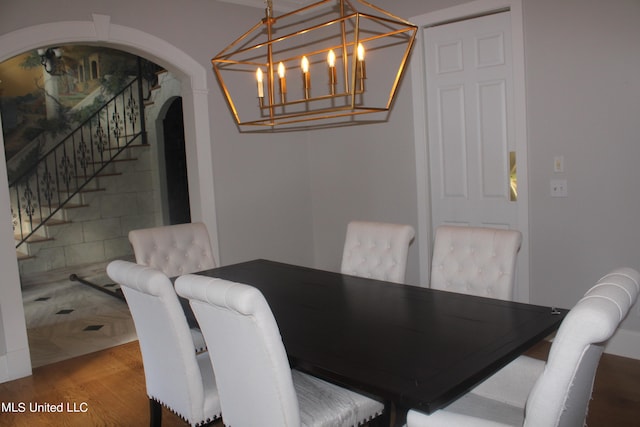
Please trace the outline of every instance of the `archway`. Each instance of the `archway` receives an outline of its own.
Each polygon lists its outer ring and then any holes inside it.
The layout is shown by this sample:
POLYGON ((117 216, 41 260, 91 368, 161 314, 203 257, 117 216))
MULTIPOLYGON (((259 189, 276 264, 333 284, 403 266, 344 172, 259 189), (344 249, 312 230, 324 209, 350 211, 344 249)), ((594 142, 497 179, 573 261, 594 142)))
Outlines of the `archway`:
MULTIPOLYGON (((211 135, 209 121, 208 89, 206 69, 192 58, 171 44, 154 36, 132 28, 111 24, 110 16, 94 14, 91 21, 73 21, 44 24, 20 29, 0 37, 0 62, 24 52, 45 45, 73 43, 95 43, 112 47, 145 57, 168 68, 181 80, 185 110, 185 135, 191 210, 192 219, 205 222, 210 230, 214 255, 219 259, 213 178, 211 162, 211 135)), ((5 224, 0 230, 0 265, 7 283, 0 290, 0 382, 30 375, 31 369, 24 317, 21 301, 20 283, 12 233, 9 227, 11 214, 5 208, 0 214, 0 223, 5 224)), ((4 153, 0 153, 0 206, 10 206, 4 153)))

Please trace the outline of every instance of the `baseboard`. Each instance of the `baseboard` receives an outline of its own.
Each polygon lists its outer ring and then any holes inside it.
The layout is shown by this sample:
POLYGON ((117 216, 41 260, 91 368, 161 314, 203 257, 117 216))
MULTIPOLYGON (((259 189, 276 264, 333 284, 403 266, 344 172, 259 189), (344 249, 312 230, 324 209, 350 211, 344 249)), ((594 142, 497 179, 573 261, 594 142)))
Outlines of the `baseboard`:
POLYGON ((619 329, 609 341, 605 349, 606 353, 640 360, 640 332, 631 330, 619 329))
POLYGON ((2 383, 27 376, 32 375, 29 350, 27 347, 26 349, 22 349, 2 355, 0 355, 0 383, 2 383))

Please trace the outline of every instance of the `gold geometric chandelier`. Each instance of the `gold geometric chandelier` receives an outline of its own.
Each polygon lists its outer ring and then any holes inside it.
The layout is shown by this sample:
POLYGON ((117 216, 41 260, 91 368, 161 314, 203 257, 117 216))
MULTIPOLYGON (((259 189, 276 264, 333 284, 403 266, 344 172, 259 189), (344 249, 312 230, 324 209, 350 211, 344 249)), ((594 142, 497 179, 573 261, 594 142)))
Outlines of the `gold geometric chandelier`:
POLYGON ((273 15, 272 0, 267 0, 266 16, 212 59, 213 69, 236 123, 241 129, 268 130, 334 126, 374 121, 360 119, 362 115, 388 112, 391 107, 411 51, 417 31, 416 26, 362 0, 355 1, 366 9, 356 10, 350 0, 323 0, 277 17, 273 15))

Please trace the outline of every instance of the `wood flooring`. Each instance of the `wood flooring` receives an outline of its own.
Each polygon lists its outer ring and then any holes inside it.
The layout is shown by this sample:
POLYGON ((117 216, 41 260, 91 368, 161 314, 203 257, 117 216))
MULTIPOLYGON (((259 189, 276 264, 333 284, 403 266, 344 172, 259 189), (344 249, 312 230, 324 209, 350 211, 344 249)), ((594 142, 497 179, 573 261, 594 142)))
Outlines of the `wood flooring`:
MULTIPOLYGON (((110 426, 135 427, 148 425, 148 402, 146 394, 142 362, 137 341, 34 369, 32 376, 0 384, 0 401, 2 408, 0 415, 0 426, 24 427, 55 426, 85 427, 98 426, 110 426), (63 405, 64 413, 45 412, 30 412, 29 405, 36 404, 63 405), (25 405, 25 412, 9 412, 11 404, 19 411, 21 403, 25 405)), ((640 425, 640 361, 604 354, 600 362, 587 422, 588 427, 628 427, 640 425)), ((186 426, 182 420, 167 410, 163 410, 163 427, 186 426)), ((529 355, 545 359, 550 346, 545 341, 529 351, 529 355)), ((214 426, 221 427, 222 423, 218 422, 214 426)))

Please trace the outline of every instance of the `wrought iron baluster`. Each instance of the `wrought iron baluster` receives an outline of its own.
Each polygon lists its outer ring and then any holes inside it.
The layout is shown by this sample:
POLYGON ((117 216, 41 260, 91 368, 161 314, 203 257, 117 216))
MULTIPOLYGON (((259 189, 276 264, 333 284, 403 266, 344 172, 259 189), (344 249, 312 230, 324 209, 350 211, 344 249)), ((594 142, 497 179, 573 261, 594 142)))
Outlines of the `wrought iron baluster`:
MULTIPOLYGON (((84 133, 80 131, 80 141, 77 150, 77 159, 81 169, 78 174, 77 181, 78 183, 81 176, 88 176, 88 166, 89 160, 88 153, 89 153, 87 145, 84 139, 84 133), (82 175, 79 175, 81 171, 82 175)), ((76 190, 78 187, 76 185, 76 190)))
POLYGON ((97 132, 100 139, 102 145, 103 151, 109 149, 109 137, 108 133, 102 126, 102 118, 100 118, 98 124, 99 128, 98 126, 97 132))
POLYGON ((52 185, 53 179, 49 170, 47 161, 44 162, 44 172, 41 179, 42 189, 42 195, 46 202, 47 201, 50 213, 51 213, 53 203, 54 193, 55 190, 52 185))
POLYGON ((104 154, 106 147, 104 137, 105 139, 104 131, 101 125, 101 120, 99 116, 96 116, 97 122, 95 130, 92 134, 95 135, 96 141, 95 143, 97 148, 100 155, 100 159, 101 163, 104 163, 104 154))
MULTIPOLYGON (((143 85, 146 81, 143 77, 143 66, 146 65, 148 66, 150 63, 146 61, 143 62, 142 58, 138 57, 137 61, 138 65, 137 70, 138 74, 137 78, 138 84, 138 103, 140 122, 140 132, 142 139, 141 141, 142 145, 146 145, 148 141, 147 142, 146 127, 146 120, 144 106, 145 101, 143 89, 143 85)), ((157 79, 157 74, 154 73, 155 78, 157 79)))
POLYGON ((11 207, 12 226, 14 237, 16 234, 16 229, 18 225, 18 215, 15 211, 12 205, 11 207))
POLYGON ((122 131, 122 120, 118 111, 117 102, 114 102, 112 117, 113 129, 113 135, 116 141, 116 146, 120 149, 120 138, 122 131))
POLYGON ((44 216, 42 208, 42 204, 40 198, 40 182, 39 173, 39 168, 38 166, 35 170, 34 178, 36 190, 34 195, 37 199, 36 207, 37 206, 38 207, 39 217, 39 223, 41 223, 44 216))
POLYGON ((18 220, 18 224, 20 228, 20 238, 21 240, 25 238, 22 219, 22 213, 20 195, 19 187, 19 183, 16 183, 15 188, 15 192, 16 202, 17 206, 16 209, 18 220))
POLYGON ((36 209, 34 205, 34 201, 33 192, 30 187, 29 179, 27 179, 24 188, 22 196, 24 203, 24 212, 27 216, 29 220, 30 231, 33 230, 33 216, 35 213, 36 209))
MULTIPOLYGON (((117 102, 119 101, 120 107, 120 117, 122 129, 122 133, 121 136, 125 136, 126 138, 127 132, 127 119, 126 115, 127 111, 126 106, 126 92, 128 91, 124 91, 119 98, 117 102)), ((119 141, 122 142, 122 139, 119 141)))
POLYGON ((110 104, 106 104, 105 107, 104 111, 105 115, 106 131, 106 135, 108 143, 108 147, 110 151, 113 146, 111 131, 110 113, 109 108, 110 108, 110 104))
POLYGON ((79 170, 77 163, 77 150, 76 135, 74 134, 71 139, 71 144, 69 152, 70 162, 71 167, 70 170, 70 186, 68 194, 64 197, 69 197, 69 195, 77 189, 78 170, 79 170))
POLYGON ((74 185, 70 187, 67 197, 69 197, 72 191, 75 192, 78 188, 78 179, 79 171, 76 153, 78 148, 75 141, 75 135, 73 135, 71 139, 71 150, 73 162, 71 163, 72 167, 71 174, 72 179, 74 179, 74 185))
POLYGON ((127 105, 128 115, 132 130, 132 135, 136 133, 136 127, 137 119, 139 114, 138 105, 133 95, 133 86, 129 92, 129 99, 127 105))
POLYGON ((57 198, 58 205, 61 206, 62 204, 60 188, 60 183, 58 167, 58 157, 57 155, 58 151, 57 149, 52 151, 53 162, 55 174, 55 182, 57 198))
POLYGON ((88 166, 89 172, 83 180, 87 180, 90 176, 94 176, 96 168, 95 163, 95 149, 94 145, 93 136, 91 129, 90 122, 86 122, 82 129, 83 140, 84 139, 86 143, 89 156, 89 161, 88 166))
POLYGON ((63 146, 63 156, 60 162, 60 168, 61 170, 59 175, 65 183, 65 187, 68 193, 70 191, 71 179, 72 178, 71 161, 67 153, 66 146, 63 146))

